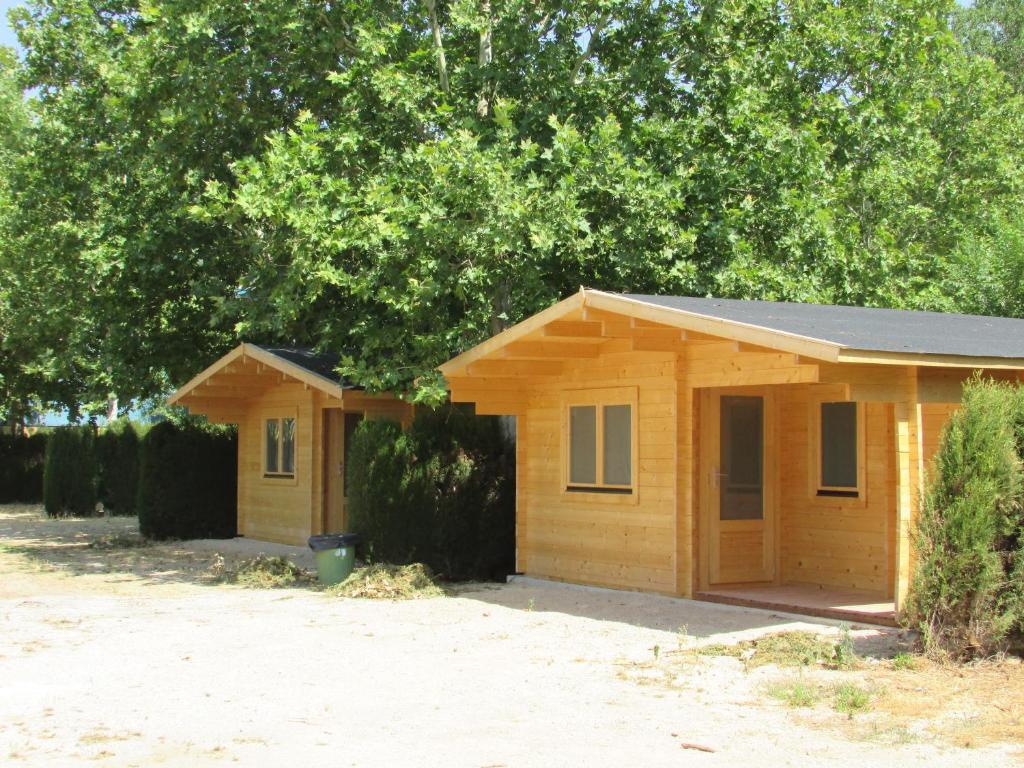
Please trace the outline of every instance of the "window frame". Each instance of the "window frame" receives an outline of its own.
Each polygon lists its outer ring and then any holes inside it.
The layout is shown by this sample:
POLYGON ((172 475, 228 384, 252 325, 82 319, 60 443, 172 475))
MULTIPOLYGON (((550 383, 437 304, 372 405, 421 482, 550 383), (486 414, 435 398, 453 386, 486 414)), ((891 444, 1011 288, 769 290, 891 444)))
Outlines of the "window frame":
POLYGON ((299 422, 297 416, 297 409, 275 409, 262 412, 259 420, 262 480, 267 483, 293 485, 297 484, 299 468, 298 454, 299 432, 299 422), (267 466, 267 456, 268 446, 267 423, 271 421, 279 421, 277 445, 276 449, 279 468, 282 464, 283 452, 283 421, 288 419, 293 420, 293 468, 291 473, 281 472, 269 472, 267 466))
POLYGON ((866 463, 866 404, 858 401, 837 399, 822 396, 814 399, 810 403, 808 448, 810 448, 808 462, 809 495, 818 503, 863 506, 867 500, 866 463), (856 475, 856 486, 826 486, 823 481, 822 409, 824 405, 833 403, 850 403, 856 408, 855 423, 856 440, 855 453, 857 462, 856 475))
POLYGON ((563 391, 561 398, 561 444, 560 491, 564 500, 591 501, 615 504, 637 504, 639 499, 638 412, 636 387, 615 387, 563 391), (604 406, 630 406, 630 481, 629 485, 604 483, 604 406), (596 411, 595 442, 596 483, 570 483, 571 461, 570 409, 577 406, 594 406, 596 411))

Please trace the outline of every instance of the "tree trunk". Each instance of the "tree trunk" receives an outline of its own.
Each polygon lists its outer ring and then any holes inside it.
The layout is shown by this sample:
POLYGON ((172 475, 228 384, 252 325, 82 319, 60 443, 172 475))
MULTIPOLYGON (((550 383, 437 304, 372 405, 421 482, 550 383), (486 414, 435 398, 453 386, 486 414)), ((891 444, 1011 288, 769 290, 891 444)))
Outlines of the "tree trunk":
POLYGON ((112 394, 108 398, 107 403, 106 416, 108 423, 117 419, 118 415, 118 398, 112 394))
POLYGON ((428 11, 433 38, 433 42, 437 57, 439 73, 439 82, 441 90, 447 95, 450 94, 450 89, 448 77, 446 58, 439 24, 436 11, 436 0, 425 0, 428 11))
POLYGON ((480 33, 478 64, 483 75, 477 106, 477 113, 482 118, 487 118, 491 112, 491 105, 490 84, 487 75, 487 70, 493 59, 491 4, 490 0, 481 0, 481 16, 485 19, 484 26, 480 33))

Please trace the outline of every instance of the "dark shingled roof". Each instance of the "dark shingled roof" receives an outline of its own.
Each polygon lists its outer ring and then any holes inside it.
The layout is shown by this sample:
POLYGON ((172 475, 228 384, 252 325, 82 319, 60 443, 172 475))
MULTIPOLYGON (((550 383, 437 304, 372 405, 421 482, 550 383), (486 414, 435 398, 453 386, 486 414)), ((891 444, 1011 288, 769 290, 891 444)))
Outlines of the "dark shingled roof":
POLYGON ((287 347, 272 347, 260 345, 253 345, 271 354, 339 385, 344 389, 361 389, 339 376, 335 369, 339 363, 339 357, 331 353, 319 353, 307 348, 287 347))
POLYGON ((874 308, 794 303, 629 294, 619 294, 625 298, 663 307, 801 336, 837 345, 848 349, 877 352, 1004 358, 1024 358, 1024 320, 994 317, 874 308))

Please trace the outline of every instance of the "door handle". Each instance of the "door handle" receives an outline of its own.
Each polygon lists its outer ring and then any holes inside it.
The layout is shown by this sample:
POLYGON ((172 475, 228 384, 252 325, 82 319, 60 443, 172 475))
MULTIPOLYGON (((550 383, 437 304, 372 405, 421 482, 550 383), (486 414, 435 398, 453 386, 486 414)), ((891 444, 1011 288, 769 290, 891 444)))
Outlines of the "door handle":
POLYGON ((724 473, 719 471, 717 467, 711 470, 709 478, 710 479, 710 483, 713 488, 719 488, 721 479, 728 477, 728 473, 724 473))

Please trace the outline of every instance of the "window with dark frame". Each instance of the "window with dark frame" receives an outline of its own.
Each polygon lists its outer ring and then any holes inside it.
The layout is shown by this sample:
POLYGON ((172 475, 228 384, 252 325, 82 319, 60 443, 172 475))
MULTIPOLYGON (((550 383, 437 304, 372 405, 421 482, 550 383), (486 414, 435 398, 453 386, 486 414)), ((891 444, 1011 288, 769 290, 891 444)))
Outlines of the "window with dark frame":
POLYGON ((568 465, 568 490, 578 492, 617 493, 632 494, 633 449, 632 428, 632 406, 628 404, 598 404, 574 405, 569 406, 568 465))
POLYGON ((858 417, 856 402, 826 402, 821 404, 820 415, 820 467, 818 496, 855 497, 859 496, 858 417))
POLYGON ((295 471, 295 418, 270 418, 265 420, 265 462, 264 475, 270 477, 294 477, 295 471))

